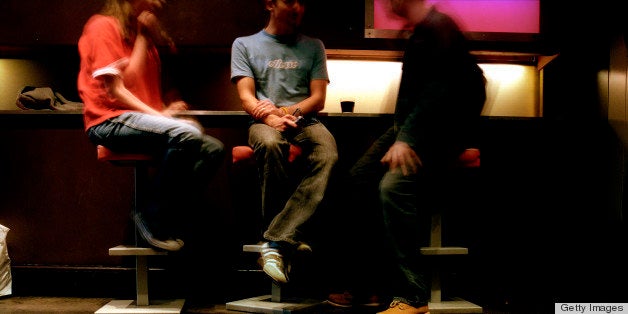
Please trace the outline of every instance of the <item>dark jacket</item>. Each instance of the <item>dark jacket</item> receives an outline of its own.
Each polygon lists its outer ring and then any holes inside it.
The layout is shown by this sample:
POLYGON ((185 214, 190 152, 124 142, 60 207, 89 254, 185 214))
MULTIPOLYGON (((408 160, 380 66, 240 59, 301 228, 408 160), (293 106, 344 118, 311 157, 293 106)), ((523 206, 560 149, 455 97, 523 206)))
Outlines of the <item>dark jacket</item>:
POLYGON ((395 115, 395 127, 398 132, 397 139, 407 143, 416 151, 426 166, 452 161, 466 148, 474 144, 472 136, 476 131, 477 123, 486 100, 485 77, 474 56, 470 54, 466 38, 453 19, 437 10, 433 7, 423 21, 417 25, 408 41, 403 60, 403 69, 395 115))

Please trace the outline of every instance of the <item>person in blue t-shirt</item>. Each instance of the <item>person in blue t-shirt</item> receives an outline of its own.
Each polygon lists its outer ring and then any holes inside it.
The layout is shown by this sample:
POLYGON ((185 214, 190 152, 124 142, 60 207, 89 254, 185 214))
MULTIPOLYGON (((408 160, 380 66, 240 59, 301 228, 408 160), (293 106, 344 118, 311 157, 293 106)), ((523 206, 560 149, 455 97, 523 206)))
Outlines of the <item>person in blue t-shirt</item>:
POLYGON ((324 107, 327 86, 329 81, 326 63, 326 53, 321 40, 300 34, 299 29, 305 8, 304 0, 264 0, 265 8, 270 15, 266 28, 254 34, 237 38, 232 44, 231 81, 236 85, 243 109, 253 118, 249 130, 249 145, 253 148, 261 179, 262 209, 264 219, 263 246, 261 254, 264 272, 278 283, 287 283, 289 261, 283 261, 298 249, 311 249, 303 241, 300 230, 317 209, 324 196, 332 170, 338 158, 335 139, 325 126, 315 117, 324 107), (295 190, 286 190, 288 175, 286 171, 290 144, 297 144, 306 156, 305 173, 295 190))

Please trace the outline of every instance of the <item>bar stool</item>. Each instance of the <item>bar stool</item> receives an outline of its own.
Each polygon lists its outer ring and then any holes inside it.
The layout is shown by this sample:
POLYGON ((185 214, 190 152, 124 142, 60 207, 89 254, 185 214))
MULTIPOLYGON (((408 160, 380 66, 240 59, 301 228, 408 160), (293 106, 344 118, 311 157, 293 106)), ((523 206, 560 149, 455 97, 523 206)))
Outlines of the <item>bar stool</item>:
MULTIPOLYGON (((483 313, 482 307, 465 300, 455 297, 448 300, 443 300, 442 296, 441 281, 441 270, 436 267, 432 268, 431 287, 431 296, 429 304, 430 314, 441 313, 483 313)), ((468 248, 464 247, 446 246, 442 246, 442 211, 437 211, 432 214, 431 220, 430 243, 430 247, 421 247, 420 251, 422 255, 433 256, 441 256, 464 255, 468 255, 468 248)), ((461 170, 479 169, 480 165, 480 153, 479 149, 473 148, 469 148, 462 153, 459 158, 457 167, 461 170)))
MULTIPOLYGON (((134 227, 134 235, 135 245, 120 245, 110 248, 108 252, 110 256, 135 256, 136 300, 112 300, 94 313, 98 314, 105 313, 181 313, 185 300, 183 299, 161 300, 150 300, 148 293, 148 256, 162 256, 167 255, 166 251, 158 250, 151 248, 138 246, 140 236, 136 227, 134 227)), ((97 145, 97 160, 107 162, 117 166, 129 166, 134 168, 134 198, 133 207, 134 215, 138 208, 138 203, 141 198, 140 188, 144 181, 148 179, 148 172, 152 158, 151 156, 142 154, 122 153, 113 151, 102 145, 97 145)))
MULTIPOLYGON (((226 310, 240 311, 251 313, 268 313, 272 314, 277 313, 287 314, 311 308, 323 304, 323 301, 308 299, 288 300, 282 296, 282 286, 271 280, 271 294, 254 297, 230 302, 226 303, 226 310)), ((253 148, 246 146, 236 146, 232 148, 232 165, 236 165, 246 167, 256 167, 253 148)), ((302 153, 302 149, 298 145, 291 144, 289 154, 288 160, 291 164, 298 160, 302 153)), ((247 252, 259 254, 262 249, 262 244, 246 244, 242 247, 243 252, 247 252)))

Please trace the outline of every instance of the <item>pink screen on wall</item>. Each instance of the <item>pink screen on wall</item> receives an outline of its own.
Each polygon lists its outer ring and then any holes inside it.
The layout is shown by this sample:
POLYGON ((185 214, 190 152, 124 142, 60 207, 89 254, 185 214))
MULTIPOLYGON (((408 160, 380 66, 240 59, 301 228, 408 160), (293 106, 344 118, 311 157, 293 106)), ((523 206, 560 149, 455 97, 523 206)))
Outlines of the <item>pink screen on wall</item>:
MULTIPOLYGON (((470 32, 524 33, 537 34, 540 32, 540 0, 427 0, 437 6, 440 10, 449 14, 458 22, 463 31, 470 32)), ((374 29, 403 30, 403 22, 390 13, 387 7, 388 0, 374 0, 374 29)))

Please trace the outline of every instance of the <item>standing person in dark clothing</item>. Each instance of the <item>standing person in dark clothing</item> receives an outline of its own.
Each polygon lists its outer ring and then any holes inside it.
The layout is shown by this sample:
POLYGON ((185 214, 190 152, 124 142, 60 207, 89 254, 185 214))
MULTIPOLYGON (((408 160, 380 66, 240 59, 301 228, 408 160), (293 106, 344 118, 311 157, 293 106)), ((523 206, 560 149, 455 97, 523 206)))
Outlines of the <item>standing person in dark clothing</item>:
MULTIPOLYGON (((429 284, 424 275, 425 265, 418 254, 422 237, 427 235, 429 223, 425 223, 425 219, 434 208, 436 195, 445 182, 446 175, 454 166, 460 154, 472 144, 473 129, 478 121, 486 99, 485 80, 483 72, 470 52, 465 37, 454 20, 439 11, 425 0, 390 0, 390 8, 393 13, 404 19, 413 31, 408 41, 403 60, 402 74, 395 112, 394 125, 378 139, 351 169, 350 174, 355 187, 364 202, 357 206, 369 206, 366 196, 375 194, 383 212, 383 229, 389 242, 393 265, 389 285, 377 290, 386 290, 386 294, 392 297, 392 302, 384 314, 406 313, 415 314, 428 313, 429 284)), ((380 272, 375 265, 369 269, 372 274, 380 272)), ((370 249, 368 254, 379 254, 370 249)), ((371 278, 363 275, 363 280, 371 278)))

